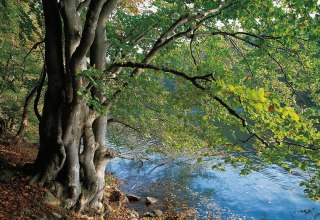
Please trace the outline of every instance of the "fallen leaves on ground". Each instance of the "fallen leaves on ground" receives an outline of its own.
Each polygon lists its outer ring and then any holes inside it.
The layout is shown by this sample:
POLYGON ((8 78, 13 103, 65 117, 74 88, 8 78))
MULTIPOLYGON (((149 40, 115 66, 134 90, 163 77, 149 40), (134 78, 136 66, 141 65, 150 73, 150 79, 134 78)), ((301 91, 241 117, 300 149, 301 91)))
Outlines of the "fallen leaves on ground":
MULTIPOLYGON (((131 219, 128 212, 129 208, 125 205, 119 207, 119 204, 108 201, 108 198, 113 192, 118 191, 118 188, 120 181, 110 174, 106 174, 106 182, 108 185, 105 189, 105 202, 104 200, 105 211, 107 211, 109 206, 112 211, 107 215, 92 214, 91 216, 72 213, 60 207, 50 206, 43 202, 47 191, 47 189, 34 185, 30 185, 29 181, 31 177, 23 173, 23 167, 24 165, 33 163, 36 158, 38 151, 38 146, 24 142, 16 146, 5 146, 0 144, 0 171, 8 173, 8 179, 5 181, 0 181, 0 219, 17 220, 46 219, 59 219, 59 218, 75 220, 103 219, 110 220, 124 220, 131 219)), ((188 219, 189 213, 180 212, 180 215, 176 215, 175 211, 171 212, 167 209, 163 217, 153 218, 154 220, 171 219, 188 219)), ((146 220, 151 218, 145 217, 140 219, 146 220)))
POLYGON ((0 167, 2 171, 7 170, 13 174, 10 178, 8 182, 0 182, 0 190, 1 194, 0 205, 0 219, 17 219, 21 220, 30 219, 38 219, 49 213, 60 212, 57 208, 46 205, 43 201, 46 191, 46 189, 33 185, 29 185, 28 181, 32 177, 23 174, 22 169, 23 166, 28 163, 32 163, 35 159, 38 151, 37 147, 31 144, 22 144, 15 146, 6 146, 0 145, 0 167))

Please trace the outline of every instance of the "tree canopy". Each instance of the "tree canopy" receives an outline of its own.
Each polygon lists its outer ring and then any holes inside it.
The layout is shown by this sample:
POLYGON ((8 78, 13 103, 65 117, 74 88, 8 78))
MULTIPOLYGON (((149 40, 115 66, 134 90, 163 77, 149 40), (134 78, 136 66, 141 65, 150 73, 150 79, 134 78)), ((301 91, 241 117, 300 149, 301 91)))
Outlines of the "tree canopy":
MULTIPOLYGON (((67 9, 70 2, 75 3, 77 12, 82 15, 78 25, 83 25, 83 34, 79 36, 80 42, 69 60, 66 54, 64 65, 70 67, 74 96, 85 102, 88 107, 98 115, 108 115, 108 121, 122 123, 148 136, 156 137, 162 144, 153 150, 174 154, 193 153, 199 157, 215 156, 217 162, 214 168, 224 169, 224 162, 241 168, 243 174, 259 169, 268 164, 277 164, 291 172, 302 171, 310 173, 310 178, 303 183, 306 187, 306 193, 315 200, 319 200, 320 190, 320 126, 319 122, 320 80, 320 30, 319 26, 320 6, 318 1, 284 0, 234 0, 214 1, 210 0, 182 1, 161 0, 139 1, 119 1, 104 24, 106 53, 103 58, 107 67, 101 68, 97 62, 93 62, 93 51, 89 51, 91 34, 96 32, 94 24, 99 21, 93 15, 98 4, 108 3, 113 1, 55 1, 60 8, 66 28, 68 19, 67 9), (74 60, 82 54, 88 58, 88 68, 80 68, 74 60)), ((27 39, 37 33, 42 33, 39 26, 22 25, 23 38, 27 39)), ((39 12, 39 3, 27 6, 39 12)), ((1 11, 5 9, 11 1, 3 1, 1 11)), ((3 29, 4 36, 9 36, 7 29, 3 29)), ((1 37, 1 46, 5 45, 5 39, 1 37)), ((73 41, 64 37, 65 44, 73 41)), ((5 58, 1 58, 1 63, 5 64, 5 58)), ((30 19, 36 19, 30 15, 26 16, 30 19)), ((68 97, 68 88, 64 94, 68 97)), ((3 24, 8 29, 10 24, 3 24)), ((64 29, 65 35, 70 30, 64 29)), ((67 76, 69 70, 65 67, 67 76)))
MULTIPOLYGON (((319 167, 320 163, 319 144, 320 139, 319 126, 319 25, 319 3, 315 1, 153 1, 137 8, 138 12, 117 10, 106 28, 110 42, 107 58, 110 63, 108 70, 112 72, 115 67, 123 67, 116 76, 106 78, 104 73, 96 75, 97 86, 104 88, 108 100, 115 99, 109 115, 122 120, 142 132, 159 137, 164 145, 156 151, 183 152, 190 150, 203 156, 216 155, 219 159, 216 167, 223 169, 222 159, 236 167, 240 164, 244 173, 258 169, 269 163, 278 164, 291 172, 297 169, 311 172, 311 182, 313 190, 306 191, 319 200, 319 167), (116 91, 121 91, 114 99, 116 91), (203 148, 211 150, 203 152, 203 148)), ((84 73, 86 77, 95 76, 90 70, 84 73)))

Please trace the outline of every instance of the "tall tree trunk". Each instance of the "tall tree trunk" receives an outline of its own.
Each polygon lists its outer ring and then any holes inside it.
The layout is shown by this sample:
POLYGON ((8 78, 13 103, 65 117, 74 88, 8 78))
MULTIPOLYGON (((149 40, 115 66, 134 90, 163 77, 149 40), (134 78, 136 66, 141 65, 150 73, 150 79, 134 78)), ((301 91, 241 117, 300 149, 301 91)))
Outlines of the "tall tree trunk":
MULTIPOLYGON (((97 178, 97 192, 93 198, 90 204, 91 207, 98 209, 100 208, 103 195, 103 191, 105 184, 105 168, 107 164, 108 160, 112 155, 105 145, 106 127, 107 123, 107 119, 106 115, 100 115, 94 120, 93 125, 93 132, 97 148, 94 155, 94 162, 97 178)), ((109 0, 104 6, 100 15, 97 25, 95 37, 94 41, 90 49, 90 65, 95 67, 97 69, 103 71, 105 70, 106 55, 107 45, 107 40, 105 26, 107 20, 113 10, 116 6, 117 0, 109 0)), ((98 97, 101 103, 105 101, 100 91, 96 89, 93 89, 93 94, 98 97)))
MULTIPOLYGON (((43 0, 46 32, 46 52, 45 56, 48 79, 48 87, 45 95, 44 106, 39 128, 40 138, 40 148, 36 163, 36 172, 31 181, 41 185, 48 184, 55 186, 56 193, 68 208, 74 207, 81 211, 88 209, 100 210, 102 206, 102 199, 104 186, 105 166, 112 155, 105 145, 106 117, 97 115, 87 104, 85 98, 78 97, 77 92, 88 84, 84 78, 76 76, 76 73, 86 69, 86 56, 90 49, 91 64, 100 70, 105 70, 106 42, 105 24, 108 17, 116 5, 117 0, 92 0, 89 5, 86 19, 83 29, 81 25, 81 20, 77 8, 79 1, 73 0, 60 1, 59 6, 56 1, 48 0, 43 0), (62 35, 62 27, 64 27, 64 31, 62 35)), ((99 90, 93 89, 93 93, 103 101, 103 97, 99 90)))

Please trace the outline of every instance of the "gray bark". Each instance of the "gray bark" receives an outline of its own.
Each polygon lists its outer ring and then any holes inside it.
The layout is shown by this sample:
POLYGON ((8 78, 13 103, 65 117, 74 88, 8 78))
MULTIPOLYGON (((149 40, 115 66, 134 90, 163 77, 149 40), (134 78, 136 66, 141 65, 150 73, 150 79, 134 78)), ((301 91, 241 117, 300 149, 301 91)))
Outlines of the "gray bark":
MULTIPOLYGON (((79 1, 73 0, 66 0, 58 2, 49 0, 43 0, 43 7, 45 20, 46 36, 45 40, 46 46, 45 58, 48 80, 48 86, 45 96, 43 111, 39 126, 40 142, 40 148, 35 164, 36 171, 30 183, 60 185, 64 193, 58 193, 61 199, 68 208, 76 208, 80 211, 91 209, 99 210, 102 206, 102 200, 104 185, 104 177, 105 167, 112 154, 107 150, 105 145, 106 117, 97 115, 86 103, 86 99, 81 99, 77 94, 78 90, 86 86, 86 80, 81 77, 76 77, 76 72, 86 70, 86 57, 89 51, 94 65, 100 70, 105 70, 106 41, 105 24, 110 14, 116 5, 117 0, 93 0, 89 2, 86 19, 83 28, 81 22, 79 12, 79 1), (81 151, 81 143, 83 143, 83 150, 81 151)), ((102 95, 99 90, 93 89, 94 94, 104 101, 102 95)))

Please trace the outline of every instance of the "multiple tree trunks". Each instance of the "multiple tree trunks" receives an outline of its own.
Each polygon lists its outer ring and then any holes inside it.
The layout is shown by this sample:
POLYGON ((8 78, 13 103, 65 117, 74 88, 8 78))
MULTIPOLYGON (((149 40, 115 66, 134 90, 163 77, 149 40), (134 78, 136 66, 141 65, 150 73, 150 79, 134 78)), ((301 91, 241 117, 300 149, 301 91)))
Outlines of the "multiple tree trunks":
MULTIPOLYGON (((78 90, 88 84, 84 78, 76 76, 76 72, 87 69, 86 56, 90 50, 90 64, 101 70, 105 68, 106 39, 105 24, 110 14, 116 5, 117 0, 100 0, 84 1, 80 3, 76 0, 55 1, 43 0, 43 6, 46 32, 45 39, 46 48, 45 61, 48 79, 48 86, 45 94, 44 105, 39 127, 40 139, 40 149, 35 163, 36 173, 30 182, 42 185, 54 185, 56 193, 68 208, 75 208, 80 211, 88 209, 100 210, 102 206, 103 189, 105 184, 104 180, 105 168, 108 161, 112 156, 111 152, 105 147, 106 116, 99 116, 88 106, 85 99, 81 99, 77 94, 78 90), (80 16, 83 4, 90 2, 84 27, 81 23, 80 16)), ((103 102, 103 98, 98 90, 91 90, 103 102)))

